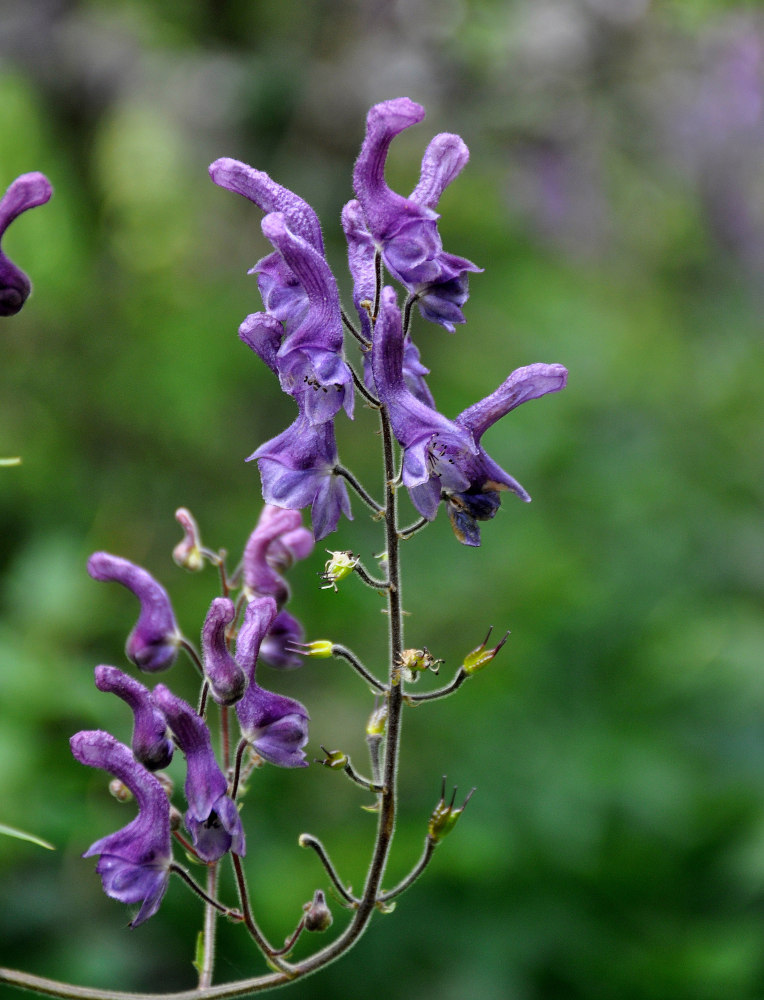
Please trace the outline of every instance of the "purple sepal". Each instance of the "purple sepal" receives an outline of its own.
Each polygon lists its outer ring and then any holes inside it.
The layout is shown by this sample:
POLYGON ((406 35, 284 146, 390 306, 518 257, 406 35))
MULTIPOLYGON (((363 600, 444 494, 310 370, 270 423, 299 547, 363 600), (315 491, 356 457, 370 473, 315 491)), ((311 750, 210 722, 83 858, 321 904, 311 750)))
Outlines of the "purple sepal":
POLYGON ((240 699, 246 686, 246 676, 229 650, 226 641, 226 628, 232 624, 236 616, 236 610, 233 601, 226 597, 218 597, 212 601, 203 625, 201 641, 205 675, 209 683, 211 695, 217 703, 223 705, 231 705, 240 699))
POLYGON ((301 667, 304 661, 300 655, 291 651, 293 644, 300 644, 304 638, 304 631, 299 621, 285 609, 277 614, 260 646, 260 659, 270 667, 281 670, 289 670, 301 667))
POLYGON ((315 426, 302 412, 290 427, 276 437, 260 446, 247 460, 257 460, 261 478, 263 496, 267 504, 298 510, 310 506, 314 539, 319 540, 335 530, 341 513, 352 520, 349 498, 344 480, 334 474, 338 459, 333 423, 329 421, 315 426))
POLYGON ((276 615, 276 603, 271 597, 255 598, 248 606, 238 636, 236 654, 240 664, 248 672, 249 682, 246 692, 236 708, 242 734, 262 757, 273 764, 284 767, 297 767, 308 766, 302 748, 307 743, 309 714, 302 704, 293 699, 264 690, 255 681, 256 664, 262 641, 274 622, 276 615))
POLYGON ((143 671, 154 672, 169 668, 175 661, 182 636, 176 623, 170 600, 165 590, 147 571, 125 559, 102 552, 96 552, 89 558, 87 566, 89 574, 96 580, 118 582, 133 592, 140 601, 141 609, 138 621, 127 639, 126 656, 143 671))
MULTIPOLYGON (((30 172, 19 176, 10 185, 0 201, 0 240, 8 227, 20 214, 29 209, 46 203, 52 195, 52 188, 47 178, 40 172, 30 172)), ((0 250, 0 316, 11 316, 17 314, 23 306, 31 291, 31 284, 26 274, 22 271, 0 250)))
MULTIPOLYGON (((455 324, 465 322, 461 309, 468 296, 468 273, 482 270, 469 260, 444 252, 437 228, 438 215, 434 210, 446 186, 456 177, 468 160, 468 149, 459 136, 443 133, 433 138, 424 154, 419 182, 408 199, 396 193, 387 186, 384 175, 386 157, 393 138, 408 127, 424 119, 424 108, 407 98, 399 98, 375 105, 368 113, 366 134, 354 171, 354 186, 371 238, 380 249, 387 269, 419 299, 421 315, 453 332, 455 324)), ((358 246, 363 242, 357 223, 353 228, 352 237, 358 246)))
POLYGON ((171 692, 166 686, 158 684, 153 693, 154 700, 163 712, 179 746, 185 755, 187 768, 185 791, 188 807, 185 817, 185 822, 194 846, 202 860, 213 863, 230 850, 237 855, 245 855, 244 833, 238 811, 227 793, 227 782, 217 763, 211 746, 210 733, 204 721, 191 706, 171 692))
POLYGON ((104 731, 84 731, 76 734, 69 740, 73 755, 81 764, 106 770, 125 784, 133 794, 139 806, 139 815, 125 827, 93 843, 82 856, 100 856, 95 870, 101 877, 104 891, 109 896, 127 904, 141 903, 140 910, 129 926, 136 927, 157 911, 167 887, 171 860, 170 805, 160 781, 135 760, 129 748, 104 731))
POLYGON ((134 724, 131 744, 134 757, 152 772, 169 766, 173 753, 173 745, 168 736, 167 725, 164 715, 154 704, 149 690, 143 685, 114 666, 99 665, 95 670, 95 684, 100 691, 114 693, 128 704, 134 715, 134 724))
POLYGON ((299 511, 265 504, 257 524, 246 544, 242 559, 242 573, 244 585, 252 594, 273 596, 279 607, 283 607, 289 597, 289 588, 281 573, 287 570, 296 561, 307 557, 313 550, 314 540, 311 532, 302 525, 302 517, 299 511))

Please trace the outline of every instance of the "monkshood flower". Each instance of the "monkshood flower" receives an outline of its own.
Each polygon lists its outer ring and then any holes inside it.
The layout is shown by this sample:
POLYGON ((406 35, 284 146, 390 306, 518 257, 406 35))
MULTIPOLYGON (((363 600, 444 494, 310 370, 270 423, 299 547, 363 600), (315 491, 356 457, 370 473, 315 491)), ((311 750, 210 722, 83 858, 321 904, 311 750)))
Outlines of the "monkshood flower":
POLYGON ((248 740, 259 755, 269 762, 282 767, 303 767, 308 765, 302 748, 307 744, 309 716, 304 706, 296 700, 264 690, 255 681, 256 665, 262 641, 276 619, 277 607, 272 597, 255 598, 248 606, 237 639, 236 656, 239 663, 247 673, 249 682, 243 698, 235 705, 243 737, 248 740))
POLYGON ((139 806, 139 815, 125 827, 93 843, 82 856, 100 856, 95 870, 102 878, 103 888, 107 895, 126 904, 141 903, 140 910, 129 926, 136 927, 157 911, 167 887, 171 860, 170 803, 159 780, 135 760, 129 748, 104 731, 82 731, 71 737, 70 744, 73 755, 82 764, 108 771, 131 790, 139 806))
MULTIPOLYGON (((342 223, 348 247, 348 263, 353 282, 353 300, 361 322, 361 333, 370 343, 372 339, 371 318, 370 314, 376 289, 375 247, 363 220, 363 214, 359 203, 353 199, 345 205, 342 212, 342 223)), ((434 408, 434 400, 424 377, 430 372, 420 361, 420 352, 408 334, 405 339, 403 363, 404 380, 415 397, 434 408)), ((363 356, 365 386, 376 395, 371 360, 371 350, 366 350, 363 356)))
POLYGON ((133 756, 151 771, 163 769, 169 765, 173 754, 173 745, 168 735, 165 717, 155 705, 147 688, 114 666, 101 665, 95 668, 95 682, 98 689, 104 692, 112 692, 125 701, 134 713, 134 725, 131 743, 133 756))
MULTIPOLYGON (((275 212, 282 213, 291 232, 309 244, 322 257, 324 249, 319 219, 313 209, 297 195, 273 181, 267 174, 231 158, 220 158, 210 166, 209 173, 215 184, 249 199, 267 214, 275 212)), ((307 307, 307 296, 303 285, 280 253, 274 252, 258 262, 250 273, 258 274, 258 284, 266 311, 277 319, 285 321, 288 327, 301 319, 307 307)))
MULTIPOLYGON (((343 337, 340 301, 335 279, 324 256, 298 235, 289 230, 285 214, 276 212, 268 214, 262 221, 263 234, 271 241, 300 282, 307 296, 307 309, 299 320, 287 326, 287 336, 272 356, 272 339, 263 360, 276 369, 283 391, 298 398, 302 410, 314 424, 331 420, 342 406, 352 418, 353 401, 352 374, 342 355, 343 337)), ((276 330, 271 326, 269 330, 272 337, 276 330)))
MULTIPOLYGON (((29 209, 46 203, 52 195, 52 188, 47 178, 40 172, 31 172, 19 176, 10 185, 0 201, 0 240, 8 227, 20 214, 29 209)), ((12 316, 19 312, 31 291, 30 279, 0 250, 0 316, 12 316)))
POLYGON ((382 291, 379 317, 375 330, 373 353, 374 376, 381 400, 387 407, 395 436, 404 449, 402 478, 418 511, 429 520, 434 519, 441 498, 446 500, 455 534, 462 543, 475 546, 481 544, 477 521, 493 518, 500 503, 500 492, 509 490, 527 502, 531 498, 520 484, 493 461, 480 446, 480 438, 486 429, 521 403, 564 388, 568 373, 562 365, 535 364, 517 370, 492 394, 451 421, 415 398, 406 385, 402 373, 403 341, 401 318, 394 290, 387 287, 382 291))
POLYGON ((246 686, 246 676, 228 649, 226 638, 226 630, 233 622, 236 617, 236 609, 233 601, 226 597, 218 597, 212 601, 203 626, 201 640, 205 677, 207 678, 213 699, 220 705, 231 705, 240 699, 246 686))
POLYGON ((457 176, 470 157, 467 148, 459 136, 446 133, 440 134, 431 141, 423 157, 420 180, 408 199, 387 187, 384 175, 386 158, 392 139, 409 126, 422 121, 425 115, 424 108, 407 98, 399 98, 375 105, 368 113, 366 135, 354 169, 354 188, 363 213, 366 226, 390 273, 416 295, 422 316, 453 332, 454 324, 465 322, 461 309, 468 296, 468 273, 482 270, 468 260, 445 252, 437 229, 438 214, 434 209, 447 185, 457 176))
POLYGON ((175 661, 182 636, 176 623, 169 597, 166 591, 147 571, 125 559, 103 552, 96 552, 89 558, 87 566, 90 576, 99 581, 114 581, 120 583, 135 594, 141 605, 139 618, 126 643, 126 656, 143 671, 154 672, 166 669, 175 661))
POLYGON ((257 523, 246 544, 242 559, 242 575, 244 586, 250 594, 262 596, 271 595, 281 609, 287 601, 290 591, 282 573, 297 561, 309 557, 314 547, 314 540, 310 531, 302 525, 302 518, 299 511, 265 504, 257 523))
POLYGON ((300 622, 288 611, 283 610, 278 613, 261 644, 259 658, 270 667, 282 670, 291 670, 302 666, 302 659, 294 650, 294 644, 302 643, 304 638, 304 630, 300 622))
POLYGON ((335 530, 341 514, 353 520, 345 481, 335 474, 338 457, 332 420, 316 426, 301 412, 292 425, 279 435, 260 446, 247 460, 257 460, 261 478, 263 498, 268 504, 299 510, 310 506, 313 535, 317 541, 335 530))
POLYGON ((188 807, 184 821, 199 857, 206 862, 215 862, 230 850, 237 855, 245 855, 245 839, 240 817, 236 805, 227 793, 227 781, 219 767, 211 746, 210 734, 205 722, 188 703, 173 694, 165 685, 158 684, 153 693, 154 700, 164 714, 179 746, 185 755, 187 768, 185 791, 188 807))

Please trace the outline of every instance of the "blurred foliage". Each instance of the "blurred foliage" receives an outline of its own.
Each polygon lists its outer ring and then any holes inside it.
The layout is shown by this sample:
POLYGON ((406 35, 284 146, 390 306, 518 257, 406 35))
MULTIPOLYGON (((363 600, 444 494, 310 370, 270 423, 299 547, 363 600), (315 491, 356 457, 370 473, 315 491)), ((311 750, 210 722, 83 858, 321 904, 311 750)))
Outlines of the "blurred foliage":
MULTIPOLYGON (((125 707, 95 691, 91 671, 98 662, 119 664, 135 610, 130 596, 86 577, 86 555, 101 547, 145 565, 170 588, 182 627, 193 636, 216 589, 214 574, 191 578, 170 563, 178 505, 193 510, 208 544, 239 553, 260 507, 257 470, 242 460, 292 419, 293 406, 235 334, 242 317, 260 307, 250 267, 266 250, 256 209, 208 183, 206 165, 221 154, 247 159, 315 204, 348 301, 339 218, 369 104, 404 93, 428 107, 428 122, 395 140, 388 174, 394 187, 411 190, 424 144, 436 130, 462 133, 473 160, 442 201, 444 246, 486 267, 473 279, 467 326, 452 337, 419 321, 415 330, 440 408, 450 416, 489 392, 513 368, 535 361, 564 362, 572 373, 567 391, 514 412, 486 436, 486 447, 535 497, 529 508, 508 497, 477 552, 457 545, 444 516, 405 546, 408 639, 446 658, 445 676, 493 625, 513 634, 499 657, 448 701, 411 711, 405 721, 402 814, 389 885, 416 859, 442 776, 477 795, 423 878, 344 960, 290 989, 295 1000, 321 995, 492 1000, 744 1000, 764 995, 764 628, 763 619, 761 282, 764 258, 764 23, 758 3, 626 0, 361 0, 204 3, 200 0, 7 0, 0 9, 0 183, 33 168, 51 176, 55 198, 10 227, 3 249, 33 276, 35 295, 0 331, 0 455, 22 455, 23 464, 0 473, 0 821, 54 842, 56 854, 0 837, 2 964, 120 990, 189 987, 199 910, 174 883, 158 916, 134 932, 80 854, 93 840, 127 821, 101 779, 69 758, 68 736, 99 725, 127 738, 125 707)), ((296 846, 303 829, 323 837, 346 880, 360 886, 373 829, 358 790, 328 769, 258 772, 246 810, 253 895, 267 933, 285 936, 323 876, 314 858, 296 846)), ((368 698, 342 664, 320 661, 265 681, 311 707, 313 753, 321 742, 361 757, 368 698)), ((386 645, 374 598, 351 582, 338 595, 318 589, 323 552, 292 572, 293 604, 311 638, 332 637, 380 664, 386 645)), ((369 413, 340 430, 342 460, 370 485, 379 481, 369 413)), ((220 977, 255 975, 261 965, 234 927, 222 930, 220 977)), ((357 502, 354 522, 329 541, 372 560, 381 539, 357 502)))

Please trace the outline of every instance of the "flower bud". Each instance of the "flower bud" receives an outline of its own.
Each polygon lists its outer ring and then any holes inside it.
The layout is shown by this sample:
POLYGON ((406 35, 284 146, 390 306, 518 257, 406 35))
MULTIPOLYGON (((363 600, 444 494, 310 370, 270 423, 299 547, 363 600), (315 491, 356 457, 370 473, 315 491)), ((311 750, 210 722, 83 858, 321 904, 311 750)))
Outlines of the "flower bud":
POLYGON ((109 783, 109 792, 116 800, 122 803, 128 802, 132 800, 134 796, 125 783, 115 777, 109 783))
POLYGON ((503 638, 493 649, 487 650, 485 648, 492 631, 493 626, 491 626, 482 644, 467 654, 462 664, 462 669, 466 674, 470 676, 482 668, 493 659, 505 643, 510 633, 508 630, 503 638))
POLYGON ((388 713, 387 703, 383 702, 382 704, 375 708, 368 720, 366 728, 366 736, 382 736, 385 732, 388 713))
POLYGON ((316 890, 314 894, 313 900, 309 903, 304 904, 303 909, 305 914, 304 921, 305 930, 311 932, 322 932, 328 929, 331 925, 333 921, 332 915, 326 903, 325 896, 322 890, 316 890))
POLYGON ((197 523, 188 509, 182 507, 175 511, 175 517, 184 530, 184 538, 173 548, 172 557, 177 565, 192 572, 199 572, 204 566, 201 537, 197 523))

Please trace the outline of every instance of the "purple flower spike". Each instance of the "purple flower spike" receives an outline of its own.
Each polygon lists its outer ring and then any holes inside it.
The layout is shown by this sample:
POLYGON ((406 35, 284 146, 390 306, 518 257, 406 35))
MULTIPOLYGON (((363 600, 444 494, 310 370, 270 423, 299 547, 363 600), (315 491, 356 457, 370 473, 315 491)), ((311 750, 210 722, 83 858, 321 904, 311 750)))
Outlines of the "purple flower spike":
POLYGON ((236 805, 227 793, 227 782, 217 763, 211 746, 210 733, 205 723, 187 703, 173 694, 166 686, 160 684, 154 689, 153 698, 164 714, 186 759, 187 769, 185 792, 189 808, 185 816, 185 824, 191 835, 194 846, 202 861, 215 862, 229 850, 238 855, 245 855, 244 833, 236 805))
POLYGON ((128 904, 141 903, 141 908, 130 926, 134 928, 157 912, 167 887, 171 860, 170 806, 166 793, 158 780, 136 761, 128 748, 105 731, 83 731, 74 735, 70 742, 73 755, 81 764, 106 770, 125 784, 134 795, 140 810, 138 816, 125 827, 93 843, 83 856, 100 856, 95 870, 102 878, 103 889, 108 896, 128 904))
MULTIPOLYGON (((305 241, 322 256, 324 252, 320 223, 313 209, 294 193, 276 183, 266 174, 239 161, 228 158, 220 158, 209 167, 211 179, 221 187, 248 198, 266 213, 279 212, 283 214, 291 231, 305 241)), ((279 253, 275 252, 260 260, 252 270, 258 277, 258 284, 266 310, 277 319, 288 323, 299 322, 307 307, 306 293, 299 279, 279 253)))
POLYGON ((343 333, 339 295, 335 279, 324 256, 288 227, 286 216, 281 213, 271 213, 262 220, 262 232, 273 244, 305 290, 309 307, 303 318, 292 326, 277 353, 276 364, 283 391, 301 400, 301 407, 312 423, 319 424, 331 419, 342 406, 352 418, 353 406, 352 374, 343 357, 343 333))
POLYGON ((335 530, 341 514, 352 519, 349 499, 344 481, 334 473, 338 457, 333 425, 331 421, 314 426, 302 412, 292 425, 281 434, 260 446, 247 460, 257 460, 261 477, 263 497, 268 504, 298 510, 310 506, 314 539, 319 540, 335 530))
MULTIPOLYGON (((367 131, 354 171, 354 187, 370 234, 390 272, 416 296, 423 316, 453 332, 455 324, 465 322, 461 309, 468 296, 468 273, 482 270, 468 260, 444 252, 437 228, 438 215, 434 210, 446 186, 456 177, 468 160, 468 150, 460 137, 445 133, 435 136, 423 156, 420 181, 408 199, 394 192, 386 184, 384 174, 386 158, 392 139, 406 128, 424 119, 424 108, 406 98, 399 98, 373 106, 367 115, 367 131)), ((356 230, 354 237, 357 244, 361 239, 356 230)))
POLYGON ((202 629, 202 646, 205 675, 209 683, 212 696, 216 702, 222 705, 231 705, 240 699, 246 686, 246 678, 243 671, 229 651, 226 641, 226 630, 236 617, 235 605, 229 598, 219 597, 212 601, 202 629))
POLYGON ((273 764, 284 767, 301 767, 308 766, 302 748, 307 744, 309 715, 302 704, 293 699, 264 690, 255 681, 256 664, 262 641, 273 625, 276 614, 276 603, 271 597, 255 598, 249 605, 238 636, 236 654, 239 662, 249 675, 249 683, 244 696, 236 707, 242 734, 262 757, 273 764))
POLYGON ((176 623, 169 598, 165 590, 147 571, 125 559, 102 552, 96 552, 89 558, 87 569, 92 578, 101 581, 117 581, 134 593, 141 603, 141 610, 137 623, 127 639, 126 656, 143 671, 154 672, 169 668, 176 658, 182 636, 176 623))
POLYGON ((116 667, 102 665, 95 668, 95 684, 100 691, 114 693, 128 704, 134 715, 134 725, 131 743, 133 756, 152 772, 169 766, 173 753, 173 745, 168 736, 166 719, 162 713, 154 704, 147 688, 116 667))
POLYGON ((289 597, 289 588, 281 573, 289 568, 296 560, 306 558, 313 550, 314 540, 310 531, 303 526, 301 514, 297 510, 282 508, 266 504, 255 527, 246 544, 242 560, 243 582, 248 591, 259 596, 270 595, 274 597, 279 607, 283 607, 289 597))
MULTIPOLYGON (((0 201, 0 240, 8 227, 20 214, 29 209, 46 203, 52 195, 52 188, 47 178, 40 172, 31 172, 19 176, 10 185, 0 201)), ((12 316, 19 312, 31 292, 31 284, 28 277, 0 249, 0 316, 12 316)))

